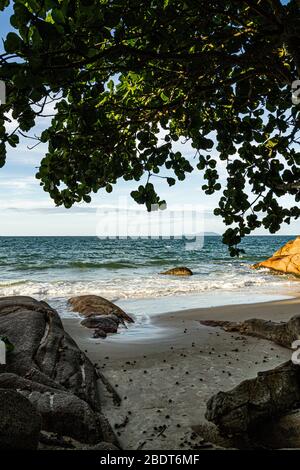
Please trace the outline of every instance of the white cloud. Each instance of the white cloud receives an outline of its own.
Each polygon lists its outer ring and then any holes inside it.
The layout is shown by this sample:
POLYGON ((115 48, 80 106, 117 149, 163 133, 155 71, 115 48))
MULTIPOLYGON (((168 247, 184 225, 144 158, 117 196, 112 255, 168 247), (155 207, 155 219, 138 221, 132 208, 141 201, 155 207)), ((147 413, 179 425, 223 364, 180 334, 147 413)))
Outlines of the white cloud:
POLYGON ((18 127, 18 121, 14 119, 13 120, 12 113, 11 111, 6 114, 5 115, 5 116, 8 120, 5 121, 5 126, 6 132, 11 133, 18 127))
POLYGON ((25 176, 26 177, 12 178, 9 180, 0 178, 0 190, 2 188, 14 190, 28 190, 32 189, 32 187, 37 185, 37 180, 33 179, 35 178, 30 176, 27 177, 25 176))

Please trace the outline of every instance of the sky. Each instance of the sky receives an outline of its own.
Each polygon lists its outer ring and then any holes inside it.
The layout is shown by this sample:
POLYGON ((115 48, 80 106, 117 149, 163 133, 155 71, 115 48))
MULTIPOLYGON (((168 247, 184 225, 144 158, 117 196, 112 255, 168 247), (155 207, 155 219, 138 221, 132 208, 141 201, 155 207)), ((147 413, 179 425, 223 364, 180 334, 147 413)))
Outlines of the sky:
MULTIPOLYGON (((22 138, 19 145, 15 150, 9 147, 6 165, 0 171, 0 236, 43 236, 52 235, 63 236, 68 235, 79 236, 100 235, 112 230, 117 225, 124 234, 133 230, 137 222, 143 225, 149 224, 149 216, 143 206, 138 206, 130 196, 130 192, 135 189, 139 183, 126 182, 121 180, 115 185, 112 194, 107 194, 104 189, 93 195, 91 204, 81 203, 68 210, 61 207, 56 207, 48 194, 44 192, 35 176, 40 161, 43 157, 47 149, 47 145, 41 144, 31 150, 27 147, 34 145, 33 141, 22 138)), ((176 214, 182 217, 183 212, 190 214, 194 211, 203 230, 220 233, 225 230, 221 219, 216 217, 212 213, 217 204, 220 193, 210 196, 206 196, 201 189, 203 182, 200 172, 194 172, 183 181, 170 188, 165 181, 158 178, 153 181, 161 198, 167 201, 167 210, 165 218, 171 214, 176 214)), ((10 12, 8 8, 5 13, 1 12, 1 38, 5 38, 6 34, 11 28, 9 24, 10 12)), ((279 234, 294 235, 299 233, 299 222, 294 222, 289 226, 283 227, 279 234)), ((194 152, 189 144, 175 144, 192 163, 194 152)), ((45 118, 39 122, 32 133, 38 134, 48 125, 45 118)), ((225 170, 221 175, 221 184, 225 182, 225 170)), ((256 234, 267 234, 265 230, 260 229, 256 234)), ((13 121, 8 127, 13 128, 13 121)), ((286 203, 292 202, 287 198, 286 203)), ((185 228, 184 233, 190 230, 185 228)))

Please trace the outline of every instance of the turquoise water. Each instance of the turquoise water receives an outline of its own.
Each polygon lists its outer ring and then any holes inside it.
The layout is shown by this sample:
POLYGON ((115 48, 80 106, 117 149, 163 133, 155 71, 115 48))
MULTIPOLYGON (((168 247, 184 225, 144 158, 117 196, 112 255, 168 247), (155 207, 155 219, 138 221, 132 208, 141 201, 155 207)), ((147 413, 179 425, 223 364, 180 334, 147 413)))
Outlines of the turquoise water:
POLYGON ((297 283, 286 276, 277 276, 264 270, 254 271, 250 269, 250 265, 268 257, 277 249, 294 236, 273 236, 249 237, 241 243, 246 253, 237 259, 232 259, 219 237, 210 236, 204 238, 204 246, 195 250, 187 250, 185 240, 101 240, 96 237, 0 237, 0 295, 29 295, 48 301, 57 308, 62 316, 71 315, 67 307, 66 301, 70 296, 91 293, 100 295, 118 303, 132 313, 143 317, 157 313, 184 308, 207 306, 244 302, 252 302, 277 298, 289 289, 298 288, 297 283), (160 276, 160 272, 172 267, 185 265, 193 270, 194 276, 183 278, 160 276))

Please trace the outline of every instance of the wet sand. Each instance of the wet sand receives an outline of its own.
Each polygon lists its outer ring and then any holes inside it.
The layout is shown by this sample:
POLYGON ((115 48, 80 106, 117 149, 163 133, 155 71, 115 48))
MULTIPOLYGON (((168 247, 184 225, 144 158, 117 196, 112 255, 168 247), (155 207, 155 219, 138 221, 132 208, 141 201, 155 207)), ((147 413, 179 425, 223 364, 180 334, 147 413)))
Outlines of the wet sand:
POLYGON ((246 378, 256 377, 257 372, 275 367, 291 357, 291 351, 264 340, 252 337, 246 337, 236 333, 229 333, 217 328, 202 326, 199 321, 209 319, 239 321, 255 317, 279 321, 285 321, 300 312, 300 296, 295 298, 271 302, 227 306, 179 311, 152 317, 158 332, 157 337, 149 339, 128 340, 125 335, 115 335, 104 340, 91 340, 92 331, 80 326, 80 320, 67 318, 63 320, 64 327, 109 381, 122 400, 118 406, 107 388, 99 379, 99 388, 103 404, 103 411, 112 424, 124 449, 162 449, 169 450, 199 448, 206 448, 202 436, 194 432, 195 426, 208 424, 205 419, 206 402, 214 394, 221 390, 229 390, 246 378))

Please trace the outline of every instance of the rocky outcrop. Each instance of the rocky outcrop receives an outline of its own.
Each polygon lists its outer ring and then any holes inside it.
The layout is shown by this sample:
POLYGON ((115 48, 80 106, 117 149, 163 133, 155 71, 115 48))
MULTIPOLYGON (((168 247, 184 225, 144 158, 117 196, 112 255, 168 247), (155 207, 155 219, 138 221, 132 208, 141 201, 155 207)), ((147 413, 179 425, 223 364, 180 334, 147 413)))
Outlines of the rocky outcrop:
POLYGON ((36 410, 41 416, 42 429, 73 437, 79 441, 94 444, 101 441, 114 440, 106 421, 101 414, 97 384, 97 375, 92 364, 69 335, 65 332, 58 313, 44 302, 39 302, 29 297, 8 297, 0 299, 0 335, 6 336, 14 346, 14 350, 7 355, 7 364, 0 367, 0 387, 9 391, 16 390, 24 400, 28 399, 36 410))
POLYGON ((73 307, 73 311, 80 313, 86 317, 81 323, 85 327, 94 329, 93 338, 106 338, 107 334, 117 333, 120 322, 126 327, 126 322, 131 323, 135 321, 119 307, 106 299, 95 295, 84 295, 82 296, 74 297, 69 299, 68 303, 73 307))
MULTIPOLYGON (((297 447, 300 440, 300 412, 290 413, 300 405, 300 367, 290 361, 274 369, 259 373, 255 379, 245 381, 229 392, 219 392, 208 401, 206 415, 207 419, 217 425, 221 431, 228 436, 237 435, 243 436, 243 442, 250 440, 254 446, 258 445, 271 448, 288 447, 297 447)), ((288 322, 278 323, 261 319, 250 319, 243 322, 215 321, 201 321, 205 326, 221 327, 226 331, 249 335, 270 340, 287 348, 291 348, 294 341, 300 339, 300 315, 292 317, 288 322)))
POLYGON ((88 435, 88 442, 95 443, 99 442, 102 438, 101 431, 101 421, 99 413, 91 408, 86 401, 79 398, 74 394, 31 381, 15 374, 4 373, 0 375, 0 388, 5 389, 12 389, 16 390, 30 401, 41 417, 41 428, 46 431, 50 431, 55 432, 61 435, 69 436, 79 440, 85 440, 88 435))
POLYGON ((257 377, 253 379, 244 381, 232 390, 228 392, 219 392, 208 401, 207 405, 206 418, 218 426, 221 431, 229 435, 236 434, 251 433, 255 431, 256 427, 262 423, 265 425, 268 421, 285 413, 298 406, 300 402, 300 368, 290 361, 272 370, 258 373, 257 377))
POLYGON ((41 426, 41 418, 39 414, 36 410, 33 404, 19 393, 13 390, 7 390, 0 388, 0 447, 1 451, 6 450, 11 450, 15 449, 22 450, 35 450, 38 445, 41 426))
MULTIPOLYGON (((113 315, 102 316, 94 315, 96 316, 91 316, 85 319, 80 324, 88 328, 96 328, 102 326, 103 328, 107 327, 108 330, 110 329, 114 330, 120 323, 120 319, 117 316, 113 315)), ((109 332, 113 332, 115 331, 106 331, 109 332)))
POLYGON ((293 341, 294 341, 300 338, 300 315, 296 315, 287 322, 278 323, 261 319, 250 319, 242 322, 217 321, 213 320, 201 321, 200 323, 206 326, 220 327, 229 332, 238 332, 241 334, 254 336, 272 341, 284 347, 291 348, 293 341))
POLYGON ((73 297, 68 300, 68 302, 72 307, 73 311, 80 313, 86 317, 104 315, 114 315, 118 317, 122 321, 132 323, 135 321, 119 307, 113 303, 102 297, 95 295, 83 295, 81 296, 73 297))
POLYGON ((250 433, 236 434, 225 434, 220 432, 219 428, 212 423, 202 423, 193 427, 193 430, 205 440, 212 443, 220 449, 228 448, 233 449, 251 450, 256 449, 260 450, 273 449, 300 449, 300 409, 295 409, 281 416, 263 422, 250 433))
POLYGON ((85 319, 80 323, 87 328, 92 328, 95 330, 93 336, 95 338, 104 338, 110 333, 117 333, 120 320, 117 316, 113 315, 106 316, 91 316, 85 319))
MULTIPOLYGON (((221 431, 227 435, 241 435, 252 441, 253 445, 259 445, 272 448, 285 447, 294 447, 300 440, 300 433, 297 429, 297 424, 300 424, 299 414, 289 413, 293 409, 298 407, 300 403, 300 367, 289 362, 271 370, 259 373, 255 379, 245 381, 229 392, 219 392, 208 401, 206 415, 207 419, 217 425, 221 431), (279 429, 285 429, 284 434, 279 433, 279 429)), ((249 335, 270 340, 290 349, 294 341, 300 338, 300 316, 296 315, 287 322, 277 323, 260 319, 250 319, 243 322, 215 321, 216 320, 201 321, 205 326, 220 327, 229 332, 237 332, 244 335, 249 335)))
POLYGON ((257 429, 256 438, 265 448, 275 449, 286 448, 300 449, 300 409, 294 410, 275 420, 271 420, 263 426, 257 429))
POLYGON ((161 273, 161 274, 165 275, 184 276, 189 276, 193 275, 193 273, 189 268, 185 267, 176 267, 174 268, 173 268, 161 273))
POLYGON ((111 443, 106 442, 103 442, 99 443, 94 446, 87 447, 82 450, 99 451, 117 451, 119 450, 116 446, 111 443))
POLYGON ((274 253, 272 257, 266 260, 261 262, 254 265, 253 268, 268 268, 272 270, 280 273, 289 274, 300 276, 300 236, 293 240, 290 241, 280 249, 274 253))
POLYGON ((64 330, 59 314, 46 303, 37 301, 29 297, 0 297, 0 334, 7 336, 14 346, 14 350, 9 354, 5 370, 31 380, 55 388, 66 389, 89 403, 94 407, 98 405, 98 396, 96 386, 97 377, 93 365, 72 339, 64 330))

